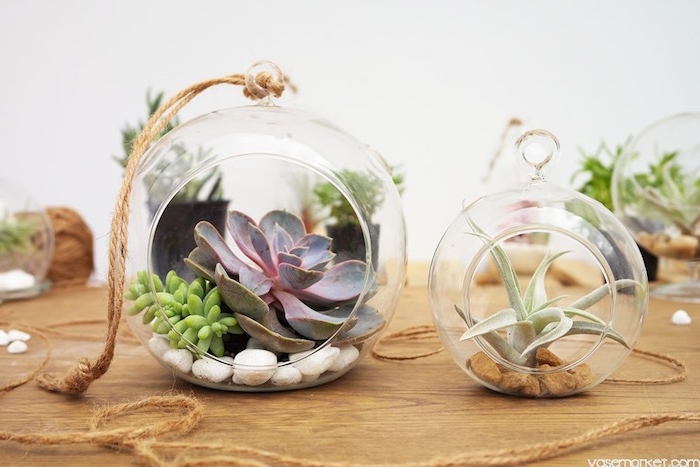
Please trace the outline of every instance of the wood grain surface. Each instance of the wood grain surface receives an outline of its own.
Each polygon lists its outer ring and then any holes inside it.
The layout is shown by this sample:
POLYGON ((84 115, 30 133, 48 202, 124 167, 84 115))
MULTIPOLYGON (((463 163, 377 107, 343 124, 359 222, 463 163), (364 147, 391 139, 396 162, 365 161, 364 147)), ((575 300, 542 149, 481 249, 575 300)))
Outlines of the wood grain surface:
MULTIPOLYGON (((379 360, 368 355, 353 370, 332 383, 310 389, 273 393, 232 393, 203 388, 174 379, 140 344, 129 341, 126 328, 109 371, 81 396, 69 396, 46 392, 33 381, 1 395, 2 432, 45 434, 87 431, 93 407, 174 391, 196 397, 204 405, 204 416, 195 430, 185 436, 188 442, 234 443, 318 463, 369 463, 386 464, 429 463, 432 459, 487 449, 510 448, 575 436, 594 428, 632 415, 700 411, 700 306, 652 300, 638 348, 671 355, 687 364, 687 381, 666 385, 621 384, 606 382, 581 395, 559 399, 529 399, 499 395, 479 386, 463 373, 446 352, 420 359, 401 362, 379 360), (688 326, 673 326, 670 316, 679 308, 685 308, 695 320, 688 326)), ((46 368, 50 373, 63 374, 82 356, 93 358, 100 352, 106 311, 106 289, 80 288, 54 290, 34 299, 0 303, 0 329, 12 322, 47 327, 70 321, 95 319, 94 323, 55 328, 70 335, 47 335, 53 352, 46 368)), ((700 427, 697 422, 675 422, 610 438, 536 464, 586 466, 598 459, 668 459, 700 458, 700 427)), ((0 465, 131 465, 139 463, 131 451, 90 444, 32 445, 3 440, 0 444, 0 465)), ((423 268, 412 272, 388 331, 395 331, 413 325, 432 324, 423 268)), ((28 353, 13 356, 0 347, 3 385, 36 367, 44 357, 48 346, 37 336, 32 337, 28 353)), ((616 376, 653 378, 673 375, 672 368, 633 355, 627 359, 616 376)), ((441 346, 437 338, 392 351, 422 351, 441 346)))

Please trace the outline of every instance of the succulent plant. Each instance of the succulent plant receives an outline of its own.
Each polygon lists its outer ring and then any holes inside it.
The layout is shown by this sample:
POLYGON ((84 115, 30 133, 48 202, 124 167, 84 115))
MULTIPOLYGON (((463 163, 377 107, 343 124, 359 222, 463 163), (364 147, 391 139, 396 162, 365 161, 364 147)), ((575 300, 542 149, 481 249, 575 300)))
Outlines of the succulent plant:
POLYGON ((237 321, 221 301, 219 290, 202 278, 197 278, 189 284, 172 271, 167 274, 165 285, 155 273, 149 276, 145 271, 141 271, 130 285, 125 295, 125 299, 134 300, 127 312, 130 316, 143 312, 142 323, 150 324, 154 333, 167 335, 172 348, 187 348, 193 345, 202 353, 209 352, 218 357, 223 356, 225 351, 224 344, 230 334, 244 334, 237 321), (153 292, 151 288, 151 280, 153 285, 153 292))
POLYGON ((220 232, 206 220, 198 223, 193 232, 197 246, 184 261, 199 276, 216 284, 222 299, 245 332, 271 350, 284 353, 308 350, 337 333, 336 342, 357 343, 380 330, 384 322, 377 311, 366 304, 361 304, 353 315, 356 302, 365 291, 365 298, 369 298, 376 288, 373 273, 364 262, 355 259, 333 264, 334 254, 330 249, 331 238, 307 232, 300 218, 288 211, 274 210, 264 215, 258 223, 242 212, 230 211, 227 218, 227 226, 237 247, 247 260, 239 258, 226 243, 220 232))
MULTIPOLYGON (((517 365, 537 367, 537 349, 546 348, 561 338, 576 334, 603 335, 629 348, 623 337, 609 327, 603 320, 586 310, 610 294, 612 286, 619 290, 631 287, 642 287, 639 282, 629 279, 618 279, 613 285, 605 284, 567 305, 558 304, 564 297, 547 298, 544 282, 546 272, 553 262, 567 252, 551 253, 545 256, 533 274, 524 294, 522 294, 515 270, 504 250, 468 218, 473 231, 469 233, 482 239, 487 246, 505 286, 510 306, 474 323, 463 333, 461 340, 472 339, 481 336, 505 359, 517 365), (508 334, 505 338, 498 332, 506 329, 508 334)), ((457 313, 469 324, 466 314, 457 306, 457 313)))

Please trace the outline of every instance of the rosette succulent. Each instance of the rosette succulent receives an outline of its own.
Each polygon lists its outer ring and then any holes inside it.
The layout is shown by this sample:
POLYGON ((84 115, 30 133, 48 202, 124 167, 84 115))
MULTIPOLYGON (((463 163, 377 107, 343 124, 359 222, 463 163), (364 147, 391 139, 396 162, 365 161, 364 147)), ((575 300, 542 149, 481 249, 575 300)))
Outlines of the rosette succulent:
POLYGON ((199 276, 216 284, 223 302, 232 312, 242 329, 270 350, 286 353, 308 350, 337 333, 335 342, 355 343, 360 342, 381 329, 383 322, 380 313, 364 303, 353 313, 357 299, 370 297, 375 287, 373 272, 364 261, 352 260, 334 263, 334 253, 330 250, 331 238, 313 233, 307 233, 300 218, 288 211, 274 210, 264 215, 258 223, 242 212, 230 211, 227 218, 227 227, 238 249, 245 259, 232 251, 217 228, 205 221, 198 223, 194 230, 196 247, 184 261, 199 276))

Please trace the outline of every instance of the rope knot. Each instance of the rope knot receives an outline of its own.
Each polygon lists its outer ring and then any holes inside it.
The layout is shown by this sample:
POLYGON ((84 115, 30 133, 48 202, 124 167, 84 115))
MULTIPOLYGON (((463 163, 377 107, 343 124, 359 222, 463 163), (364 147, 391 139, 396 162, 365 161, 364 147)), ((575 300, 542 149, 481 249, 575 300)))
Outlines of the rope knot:
POLYGON ((243 92, 246 97, 262 100, 271 95, 276 98, 281 96, 285 88, 285 78, 282 72, 274 63, 267 61, 262 61, 254 63, 245 75, 245 88, 243 92), (266 67, 271 69, 271 71, 265 70, 258 72, 254 74, 255 68, 266 67))

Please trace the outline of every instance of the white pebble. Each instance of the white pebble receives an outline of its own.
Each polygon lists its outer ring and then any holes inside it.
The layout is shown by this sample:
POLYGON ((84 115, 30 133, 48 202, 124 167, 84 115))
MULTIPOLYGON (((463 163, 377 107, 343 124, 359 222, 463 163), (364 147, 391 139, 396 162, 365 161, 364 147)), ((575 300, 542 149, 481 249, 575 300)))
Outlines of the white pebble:
POLYGON ((261 349, 247 349, 238 353, 234 359, 234 365, 233 383, 253 386, 257 386, 265 383, 270 380, 277 369, 277 356, 273 353, 269 351, 261 349))
POLYGON ((160 359, 163 359, 164 354, 171 349, 169 341, 167 338, 162 337, 162 335, 157 334, 153 334, 151 338, 148 342, 149 349, 153 352, 152 353, 160 359))
POLYGON ((289 359, 298 370, 306 377, 317 377, 329 369, 341 351, 336 347, 328 346, 318 350, 313 350, 290 354, 289 359))
POLYGON ((19 330, 13 329, 11 329, 7 334, 8 338, 10 342, 17 341, 26 341, 30 340, 31 336, 27 333, 19 330))
POLYGON ((278 386, 286 386, 296 384, 302 381, 302 375, 300 371, 296 368, 290 365, 286 365, 278 368, 273 375, 270 381, 273 385, 278 386))
POLYGON ((22 270, 17 269, 1 273, 0 274, 0 291, 8 291, 28 289, 34 286, 36 282, 34 276, 22 270))
POLYGON ((5 346, 9 344, 10 342, 7 332, 3 330, 0 330, 0 346, 5 346))
POLYGON ((7 348, 7 351, 12 354, 17 354, 27 352, 28 348, 27 344, 24 341, 18 340, 10 343, 7 348))
POLYGON ((232 364, 234 360, 230 357, 222 357, 220 361, 210 357, 203 357, 193 362, 192 367, 192 372, 195 377, 202 380, 215 383, 221 382, 231 378, 234 372, 232 364))
POLYGON ((337 372, 344 370, 354 363, 359 356, 359 350, 355 346, 351 345, 345 345, 347 346, 338 347, 340 351, 338 356, 328 370, 330 371, 337 372))
POLYGON ((692 320, 689 314, 684 309, 679 309, 673 314, 672 319, 672 323, 676 325, 687 325, 691 324, 692 320))
POLYGON ((163 356, 163 360, 169 365, 175 369, 183 373, 189 373, 193 363, 193 355, 188 349, 168 349, 163 356))

